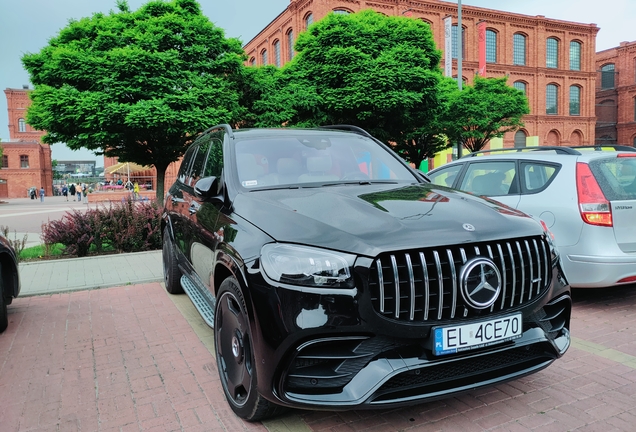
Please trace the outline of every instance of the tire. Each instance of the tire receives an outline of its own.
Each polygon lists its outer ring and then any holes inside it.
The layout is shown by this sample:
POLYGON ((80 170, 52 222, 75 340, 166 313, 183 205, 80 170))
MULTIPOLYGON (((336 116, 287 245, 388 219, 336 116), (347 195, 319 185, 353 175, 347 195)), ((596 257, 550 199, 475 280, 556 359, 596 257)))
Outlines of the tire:
POLYGON ((251 334, 245 303, 237 281, 234 277, 229 277, 223 281, 218 291, 215 312, 214 327, 215 347, 217 366, 224 393, 229 405, 236 415, 248 421, 259 421, 276 415, 285 410, 281 407, 274 404, 262 397, 258 390, 259 383, 257 378, 251 334))
POLYGON ((180 282, 181 276, 182 276, 177 264, 175 248, 170 238, 170 232, 168 227, 166 226, 163 233, 163 238, 162 255, 164 279, 166 291, 171 294, 180 294, 184 292, 180 282))
MULTIPOLYGON (((0 262, 0 333, 4 332, 8 325, 7 303, 4 296, 5 296, 4 289, 5 289, 2 274, 3 270, 0 262)), ((7 287, 8 290, 11 287, 7 287)))

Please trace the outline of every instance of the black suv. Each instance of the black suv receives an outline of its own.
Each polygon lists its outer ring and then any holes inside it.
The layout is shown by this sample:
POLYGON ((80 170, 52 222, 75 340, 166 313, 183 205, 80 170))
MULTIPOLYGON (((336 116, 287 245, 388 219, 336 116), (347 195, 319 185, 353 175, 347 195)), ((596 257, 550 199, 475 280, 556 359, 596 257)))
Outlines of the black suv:
POLYGON ((373 408, 411 404, 509 380, 543 369, 565 353, 570 343, 571 294, 547 228, 525 214, 483 198, 430 183, 389 148, 358 127, 338 125, 312 129, 234 129, 221 124, 202 133, 185 154, 177 179, 167 195, 163 221, 163 261, 166 290, 173 294, 185 291, 214 332, 218 370, 227 401, 238 416, 255 421, 276 414, 281 407, 328 409, 373 408))

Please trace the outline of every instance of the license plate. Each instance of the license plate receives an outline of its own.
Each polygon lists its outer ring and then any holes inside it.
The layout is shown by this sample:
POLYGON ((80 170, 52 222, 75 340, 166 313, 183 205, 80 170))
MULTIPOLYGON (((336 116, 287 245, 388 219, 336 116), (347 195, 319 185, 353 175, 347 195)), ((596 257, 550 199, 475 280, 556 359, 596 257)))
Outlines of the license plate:
POLYGON ((434 328, 434 355, 445 355, 479 348, 516 339, 522 336, 522 314, 517 314, 490 320, 456 326, 434 328))

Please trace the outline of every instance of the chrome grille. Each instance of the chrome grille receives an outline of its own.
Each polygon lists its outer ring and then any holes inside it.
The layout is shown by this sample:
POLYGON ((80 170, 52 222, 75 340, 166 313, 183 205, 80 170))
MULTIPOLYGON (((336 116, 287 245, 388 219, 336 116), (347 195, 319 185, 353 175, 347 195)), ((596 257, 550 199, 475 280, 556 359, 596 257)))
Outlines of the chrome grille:
POLYGON ((376 259, 371 270, 369 284, 374 309, 381 315, 394 320, 417 322, 427 322, 486 315, 519 306, 534 299, 545 291, 550 283, 551 271, 549 248, 543 237, 530 237, 494 242, 451 246, 420 250, 413 250, 383 254, 376 259), (464 263, 477 256, 489 257, 499 269, 502 279, 502 288, 496 303, 486 310, 478 310, 466 304, 460 292, 460 282, 458 276, 464 263))

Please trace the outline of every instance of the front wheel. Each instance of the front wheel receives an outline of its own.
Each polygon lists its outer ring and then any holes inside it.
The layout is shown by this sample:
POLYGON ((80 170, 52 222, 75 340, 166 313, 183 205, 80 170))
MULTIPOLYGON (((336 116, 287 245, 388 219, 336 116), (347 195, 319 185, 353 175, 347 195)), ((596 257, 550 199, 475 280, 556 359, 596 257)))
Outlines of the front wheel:
POLYGON ((244 299, 237 282, 235 278, 229 277, 221 284, 217 296, 214 324, 215 346, 217 366, 224 393, 231 408, 237 416, 249 421, 258 421, 275 415, 282 411, 282 408, 270 402, 261 396, 258 390, 258 381, 256 372, 251 333, 244 299))
POLYGON ((164 279, 166 291, 172 294, 179 294, 184 292, 180 283, 181 273, 178 266, 175 254, 175 249, 170 237, 170 232, 167 225, 164 229, 163 236, 162 255, 164 279))

